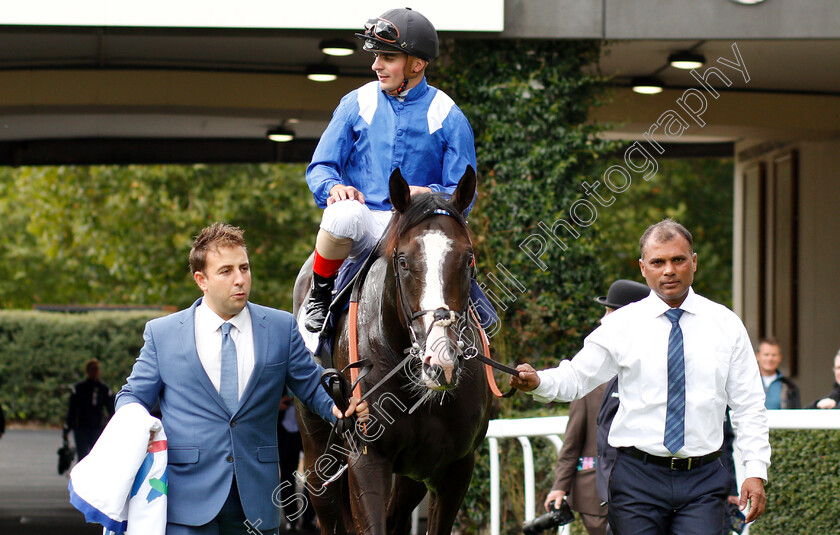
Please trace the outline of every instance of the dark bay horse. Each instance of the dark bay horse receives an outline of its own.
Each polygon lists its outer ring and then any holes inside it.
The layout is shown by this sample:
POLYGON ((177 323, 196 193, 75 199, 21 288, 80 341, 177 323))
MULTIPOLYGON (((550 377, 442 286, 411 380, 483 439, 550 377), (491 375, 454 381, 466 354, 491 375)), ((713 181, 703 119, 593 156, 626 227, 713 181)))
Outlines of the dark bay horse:
MULTIPOLYGON (((358 357, 372 362, 372 370, 360 380, 361 393, 369 404, 371 421, 357 427, 352 441, 328 448, 330 426, 300 405, 298 415, 304 445, 307 485, 324 534, 409 534, 411 512, 430 491, 428 534, 449 534, 469 486, 475 461, 474 453, 486 434, 491 396, 482 363, 469 357, 469 348, 481 347, 481 336, 467 310, 474 253, 463 214, 473 199, 476 186, 475 171, 469 167, 449 201, 437 193, 410 196, 408 185, 397 169, 390 178, 390 199, 396 210, 358 297, 358 357), (338 479, 339 467, 346 462, 349 468, 338 479)), ((338 325, 333 365, 340 370, 347 364, 350 344, 349 326, 346 317, 338 325)), ((295 285, 295 315, 307 294, 311 262, 306 263, 295 285)))

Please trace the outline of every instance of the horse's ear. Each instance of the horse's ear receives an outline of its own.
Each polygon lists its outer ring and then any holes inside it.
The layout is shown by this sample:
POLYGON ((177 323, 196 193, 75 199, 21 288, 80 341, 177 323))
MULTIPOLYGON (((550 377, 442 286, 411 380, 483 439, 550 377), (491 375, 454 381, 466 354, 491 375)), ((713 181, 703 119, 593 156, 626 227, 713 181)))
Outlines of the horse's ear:
POLYGON ((409 186, 403 177, 398 167, 392 173, 389 180, 389 192, 391 203, 398 212, 403 213, 407 208, 411 201, 410 191, 409 186))
POLYGON ((476 174, 474 168, 470 165, 468 165, 455 190, 450 200, 461 213, 465 212, 472 202, 474 198, 476 189, 476 174))

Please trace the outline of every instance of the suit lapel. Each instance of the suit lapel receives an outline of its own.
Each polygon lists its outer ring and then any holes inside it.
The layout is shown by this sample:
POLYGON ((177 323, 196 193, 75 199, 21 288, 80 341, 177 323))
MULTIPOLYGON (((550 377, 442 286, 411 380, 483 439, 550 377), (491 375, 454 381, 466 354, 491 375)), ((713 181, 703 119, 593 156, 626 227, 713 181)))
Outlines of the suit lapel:
POLYGON ((190 310, 183 318, 179 327, 179 337, 181 341, 182 349, 182 353, 187 363, 188 367, 209 396, 217 403, 224 412, 230 413, 225 403, 212 383, 203 366, 197 352, 195 337, 195 310, 202 300, 200 297, 193 305, 190 310))
POLYGON ((240 409, 245 405, 255 389, 258 383, 267 361, 269 340, 268 339, 268 324, 266 315, 253 306, 248 302, 248 306, 251 318, 253 342, 254 342, 254 367, 248 382, 240 399, 240 409))

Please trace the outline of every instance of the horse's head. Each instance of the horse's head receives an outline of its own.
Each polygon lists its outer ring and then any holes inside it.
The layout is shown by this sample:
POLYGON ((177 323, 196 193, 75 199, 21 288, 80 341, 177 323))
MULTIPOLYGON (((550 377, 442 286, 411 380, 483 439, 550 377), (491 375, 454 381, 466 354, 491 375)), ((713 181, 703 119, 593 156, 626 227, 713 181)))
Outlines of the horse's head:
POLYGON ((471 275, 475 259, 467 225, 463 214, 474 198, 477 178, 472 167, 468 167, 450 199, 438 194, 421 194, 411 197, 409 186, 397 168, 390 177, 390 199, 396 211, 384 243, 384 253, 393 255, 393 265, 397 289, 397 306, 410 333, 414 352, 421 360, 421 379, 425 387, 436 390, 447 390, 455 387, 463 366, 463 354, 456 326, 467 312, 471 275))

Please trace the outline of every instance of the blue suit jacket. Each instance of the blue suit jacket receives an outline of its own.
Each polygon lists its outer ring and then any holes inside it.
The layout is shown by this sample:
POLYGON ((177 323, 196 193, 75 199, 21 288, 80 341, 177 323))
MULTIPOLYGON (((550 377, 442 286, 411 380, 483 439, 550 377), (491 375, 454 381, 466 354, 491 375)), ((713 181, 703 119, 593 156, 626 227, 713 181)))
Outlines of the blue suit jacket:
POLYGON ((294 318, 288 313, 248 303, 252 321, 255 357, 254 370, 241 397, 239 409, 231 415, 203 368, 196 350, 194 314, 200 299, 188 309, 147 323, 144 334, 144 345, 127 382, 117 396, 116 407, 137 401, 149 409, 159 400, 168 443, 168 522, 201 526, 216 517, 227 497, 235 474, 244 511, 249 521, 269 529, 280 525, 280 513, 272 498, 279 484, 278 455, 276 430, 279 404, 285 384, 302 401, 326 419, 334 420, 331 410, 333 403, 318 383, 322 370, 313 360, 305 348, 294 318))

